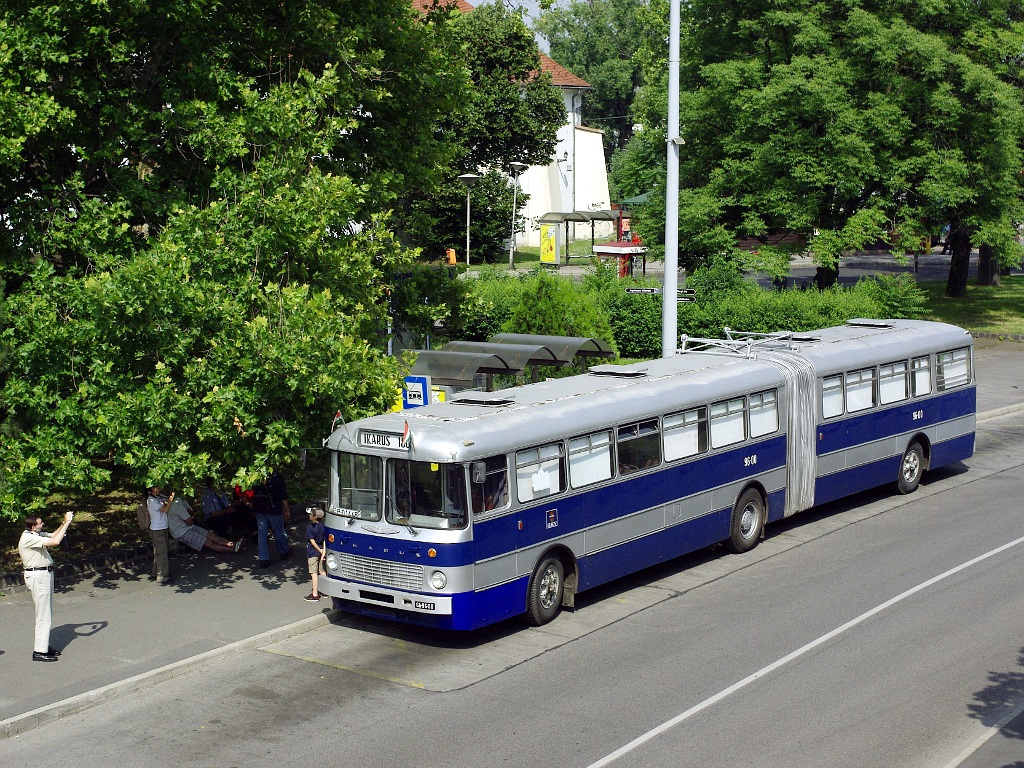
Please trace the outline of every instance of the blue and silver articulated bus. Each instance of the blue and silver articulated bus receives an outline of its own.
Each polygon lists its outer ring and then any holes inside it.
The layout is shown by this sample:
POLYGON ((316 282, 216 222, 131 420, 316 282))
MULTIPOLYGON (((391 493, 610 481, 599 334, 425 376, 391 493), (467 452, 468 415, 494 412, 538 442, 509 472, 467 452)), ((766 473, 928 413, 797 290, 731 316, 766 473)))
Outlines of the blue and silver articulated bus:
POLYGON ((974 450, 976 399, 971 336, 961 328, 941 323, 903 320, 857 320, 805 334, 738 335, 722 340, 685 339, 676 356, 637 364, 594 366, 586 374, 491 392, 465 391, 440 404, 363 419, 335 430, 328 440, 330 459, 327 574, 319 588, 340 607, 358 613, 440 628, 470 630, 522 614, 535 626, 550 621, 578 592, 721 541, 737 553, 756 547, 768 524, 814 506, 891 482, 903 493, 915 491, 925 471, 968 458, 974 450))

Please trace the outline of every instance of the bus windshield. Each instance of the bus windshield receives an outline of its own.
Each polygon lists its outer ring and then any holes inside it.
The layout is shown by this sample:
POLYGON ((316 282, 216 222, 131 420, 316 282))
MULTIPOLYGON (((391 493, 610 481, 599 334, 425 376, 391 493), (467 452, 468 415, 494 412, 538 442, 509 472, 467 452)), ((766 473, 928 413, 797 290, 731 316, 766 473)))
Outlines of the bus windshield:
POLYGON ((339 514, 365 520, 380 520, 382 507, 383 463, 381 459, 376 457, 339 451, 337 457, 338 487, 338 504, 334 511, 339 514))
POLYGON ((465 527, 467 520, 466 487, 465 467, 459 465, 448 465, 399 459, 388 459, 386 477, 385 509, 388 522, 416 527, 443 529, 465 527))

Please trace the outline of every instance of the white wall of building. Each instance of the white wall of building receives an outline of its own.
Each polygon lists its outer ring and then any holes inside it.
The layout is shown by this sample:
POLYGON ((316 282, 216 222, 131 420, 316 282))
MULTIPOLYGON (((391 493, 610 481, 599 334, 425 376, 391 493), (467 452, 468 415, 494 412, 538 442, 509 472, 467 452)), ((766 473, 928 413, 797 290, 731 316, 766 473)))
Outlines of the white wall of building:
MULTIPOLYGON (((520 188, 530 198, 521 213, 526 226, 517 233, 516 244, 539 247, 539 228, 536 223, 541 216, 550 212, 610 210, 610 199, 603 147, 603 131, 580 126, 580 89, 566 89, 562 91, 566 107, 567 121, 557 132, 557 142, 552 162, 545 166, 531 166, 519 176, 520 188)), ((591 239, 591 224, 571 224, 569 229, 570 239, 591 239)), ((595 235, 600 239, 614 236, 614 222, 596 222, 595 235)))

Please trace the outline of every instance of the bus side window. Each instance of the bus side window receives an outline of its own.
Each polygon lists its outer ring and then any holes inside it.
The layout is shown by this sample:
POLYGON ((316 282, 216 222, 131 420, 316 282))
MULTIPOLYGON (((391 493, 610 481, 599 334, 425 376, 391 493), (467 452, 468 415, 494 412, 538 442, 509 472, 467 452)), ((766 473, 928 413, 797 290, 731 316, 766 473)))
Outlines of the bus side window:
POLYGON ((750 436, 755 438, 776 432, 779 428, 779 420, 777 398, 777 393, 775 389, 750 395, 749 402, 750 436))
POLYGON ((507 461, 504 455, 486 458, 484 462, 486 473, 482 483, 471 483, 473 512, 476 514, 506 507, 509 503, 508 480, 508 470, 507 461))
POLYGON ((936 357, 936 389, 940 392, 969 384, 971 378, 970 365, 970 355, 967 347, 947 352, 939 353, 936 357))
POLYGON ((912 359, 912 376, 911 380, 912 388, 912 393, 914 397, 930 394, 932 390, 930 366, 930 362, 928 357, 921 357, 912 359))
POLYGON ((740 397, 728 401, 712 404, 710 410, 710 422, 711 442, 713 449, 741 442, 745 439, 745 419, 744 415, 745 405, 744 398, 740 397))
POLYGON ((656 419, 646 421, 623 426, 618 429, 618 467, 620 475, 628 475, 641 469, 657 466, 660 462, 660 443, 658 423, 656 419))
POLYGON ((884 405, 905 400, 909 397, 908 380, 908 368, 906 362, 902 361, 880 366, 879 373, 879 401, 884 405))
POLYGON ((565 469, 561 443, 555 443, 517 452, 516 457, 516 469, 517 497, 520 502, 526 502, 546 497, 561 492, 565 487, 565 469))
POLYGON ((851 413, 862 411, 874 407, 875 403, 875 396, 874 385, 875 373, 873 368, 868 368, 846 373, 846 412, 851 413))
POLYGON ((706 407, 701 407, 681 413, 667 416, 663 419, 665 461, 671 461, 708 451, 708 419, 706 407))
POLYGON ((843 381, 842 376, 831 376, 823 379, 822 384, 822 417, 825 419, 841 416, 844 412, 843 406, 844 402, 843 389, 843 381))
POLYGON ((579 488, 612 478, 612 462, 611 431, 604 431, 570 439, 568 444, 569 450, 569 474, 572 487, 579 488))

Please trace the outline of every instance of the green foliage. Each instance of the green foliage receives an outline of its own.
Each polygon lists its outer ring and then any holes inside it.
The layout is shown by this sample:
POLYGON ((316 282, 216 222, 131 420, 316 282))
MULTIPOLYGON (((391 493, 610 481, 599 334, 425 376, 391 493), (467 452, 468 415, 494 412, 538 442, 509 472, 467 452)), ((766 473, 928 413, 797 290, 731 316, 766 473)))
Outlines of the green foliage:
POLYGON ((393 398, 398 365, 380 352, 389 276, 405 270, 412 259, 391 234, 389 218, 376 212, 407 189, 432 185, 458 153, 442 127, 462 115, 468 75, 448 26, 419 23, 406 0, 380 0, 371 8, 346 0, 307 4, 227 1, 215 10, 178 0, 156 6, 97 3, 35 3, 13 0, 0 9, 0 193, 5 224, 0 230, 0 517, 41 506, 51 491, 94 491, 113 476, 140 487, 154 479, 181 487, 206 474, 250 482, 294 458, 299 446, 319 445, 337 409, 350 418, 386 408, 393 398))
POLYGON ((758 290, 718 295, 712 300, 702 300, 680 306, 678 317, 679 332, 689 336, 707 338, 722 338, 725 327, 740 331, 766 333, 781 330, 800 332, 841 324, 853 317, 877 318, 883 316, 880 307, 868 296, 861 292, 837 288, 824 291, 782 291, 758 290))
POLYGON ((575 0, 566 6, 553 7, 541 15, 534 28, 548 40, 551 57, 590 84, 591 90, 583 94, 582 113, 584 123, 598 126, 605 131, 609 149, 620 149, 626 146, 633 132, 632 104, 641 81, 640 66, 634 55, 640 44, 640 31, 635 19, 640 4, 633 0, 575 0))
MULTIPOLYGON (((480 6, 470 13, 438 17, 435 23, 461 47, 464 68, 468 71, 472 86, 464 90, 466 103, 440 127, 455 152, 447 165, 437 164, 441 177, 437 183, 407 187, 399 214, 403 231, 433 259, 452 247, 465 259, 466 189, 457 177, 465 172, 481 175, 469 191, 471 227, 470 260, 474 263, 494 263, 507 253, 507 241, 511 234, 513 186, 506 173, 510 163, 547 164, 555 147, 557 130, 565 123, 563 99, 547 74, 540 74, 540 62, 535 42, 520 13, 498 3, 480 6)), ((525 205, 526 198, 519 194, 518 207, 525 205)))
POLYGON ((878 308, 878 316, 884 318, 920 318, 925 314, 927 295, 911 274, 902 273, 895 275, 884 274, 860 279, 853 290, 857 293, 862 293, 871 299, 878 308))
POLYGON ((457 279, 458 267, 441 266, 416 263, 404 271, 396 273, 391 278, 391 296, 390 305, 395 327, 410 338, 412 348, 424 348, 428 337, 448 337, 452 329, 460 327, 460 314, 464 305, 464 297, 469 291, 467 281, 457 279))
MULTIPOLYGON (((786 6, 697 2, 684 5, 681 60, 680 133, 685 149, 680 156, 680 252, 705 257, 730 249, 740 239, 796 234, 822 266, 833 267, 839 255, 896 234, 899 247, 908 248, 947 223, 964 228, 964 243, 989 244, 1003 264, 1020 257, 1011 229, 1024 215, 1024 110, 1020 76, 1021 2, 1014 0, 993 5, 875 4, 800 1, 786 6)), ((654 0, 638 16, 647 33, 637 57, 645 66, 646 83, 636 102, 636 112, 645 128, 616 167, 616 183, 623 189, 640 191, 665 164, 656 146, 666 134, 665 3, 654 0)), ((637 221, 639 231, 653 244, 665 224, 654 204, 637 221)))
MULTIPOLYGON (((502 332, 599 338, 608 342, 614 350, 615 343, 609 321, 603 310, 570 280, 550 274, 545 269, 537 269, 525 280, 518 303, 502 326, 502 332)), ((566 375, 577 372, 572 366, 556 371, 541 370, 544 375, 566 375)))
POLYGON ((468 280, 468 289, 457 312, 458 322, 451 329, 452 338, 470 341, 485 341, 501 331, 515 309, 520 303, 528 273, 512 273, 503 269, 487 268, 478 272, 474 278, 468 280))

